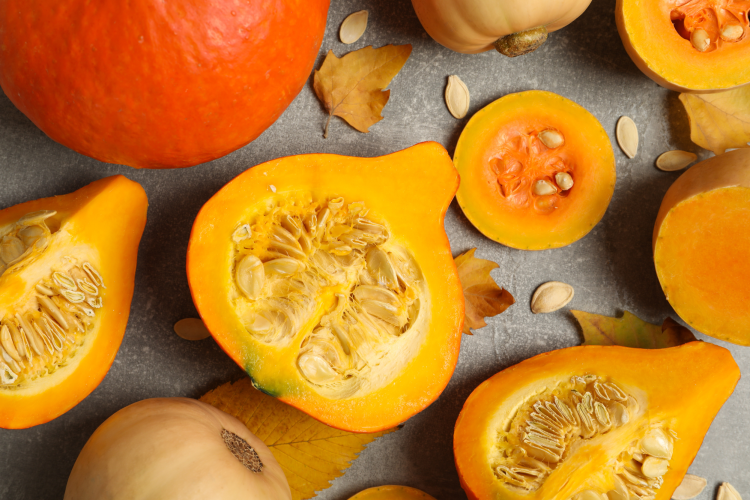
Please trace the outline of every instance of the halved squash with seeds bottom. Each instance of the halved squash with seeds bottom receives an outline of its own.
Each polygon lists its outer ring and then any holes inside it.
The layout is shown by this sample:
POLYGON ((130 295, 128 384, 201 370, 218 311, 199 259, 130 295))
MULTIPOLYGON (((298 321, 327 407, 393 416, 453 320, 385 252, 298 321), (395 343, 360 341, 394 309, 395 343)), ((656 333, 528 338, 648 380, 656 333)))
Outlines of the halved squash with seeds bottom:
POLYGON ((187 267, 189 283, 197 309, 216 341, 250 376, 257 387, 332 426, 352 431, 371 432, 395 426, 426 407, 439 396, 453 373, 458 354, 463 316, 463 295, 443 225, 444 215, 458 185, 459 178, 445 149, 436 143, 424 143, 380 158, 360 158, 321 154, 286 157, 257 166, 235 178, 204 205, 195 221, 189 245, 187 267))
POLYGON ((473 116, 461 134, 454 155, 454 161, 462 180, 457 199, 467 218, 486 236, 502 244, 518 249, 538 250, 565 246, 585 236, 602 218, 613 194, 616 177, 614 155, 608 136, 596 118, 581 106, 561 96, 546 91, 527 91, 505 96, 488 105, 473 116))
POLYGON ((667 500, 681 481, 695 456, 714 417, 732 392, 741 374, 729 351, 712 344, 695 341, 676 347, 651 350, 611 346, 582 346, 563 349, 539 355, 502 371, 481 384, 468 398, 459 416, 454 433, 454 455, 461 483, 470 499, 535 500, 667 500))
POLYGON ((419 144, 403 151, 376 158, 360 158, 322 154, 290 156, 256 166, 234 179, 205 204, 195 221, 188 248, 188 280, 198 312, 216 341, 249 374, 257 388, 298 408, 329 425, 350 431, 371 432, 395 426, 426 407, 441 394, 454 370, 458 354, 464 310, 463 294, 443 225, 444 215, 458 187, 458 175, 445 149, 435 142, 419 144))
POLYGON ((44 423, 66 412, 93 391, 105 376, 117 353, 125 330, 133 292, 137 252, 146 219, 147 198, 140 185, 121 176, 113 176, 92 183, 70 194, 26 202, 0 211, 0 404, 0 428, 24 428, 44 423))

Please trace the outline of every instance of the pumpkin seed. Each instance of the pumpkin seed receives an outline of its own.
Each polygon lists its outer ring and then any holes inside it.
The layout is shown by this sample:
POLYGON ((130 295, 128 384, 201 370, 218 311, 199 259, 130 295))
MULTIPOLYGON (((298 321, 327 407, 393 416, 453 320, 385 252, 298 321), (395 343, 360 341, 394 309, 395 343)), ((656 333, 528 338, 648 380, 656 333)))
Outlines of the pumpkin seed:
POLYGON ((618 144, 627 157, 632 159, 636 156, 638 147, 639 140, 637 127, 634 121, 629 116, 621 116, 617 123, 616 130, 616 136, 618 144))
POLYGON ((340 29, 339 34, 341 42, 345 44, 350 44, 354 43, 361 38, 367 28, 368 18, 369 14, 367 10, 362 10, 349 15, 342 23, 340 29))
POLYGON ((647 457, 643 462, 641 468, 642 474, 649 478, 656 478, 664 475, 668 471, 668 467, 669 463, 668 460, 652 457, 647 457))
POLYGON ((657 458, 671 459, 673 451, 673 446, 672 441, 666 433, 661 428, 657 428, 649 431, 641 442, 640 448, 644 453, 657 458))
POLYGON ((456 75, 450 75, 448 78, 448 83, 445 92, 445 100, 449 111, 455 118, 460 119, 464 118, 468 112, 470 104, 470 94, 468 88, 462 80, 456 75))
POLYGON ((696 497, 705 489, 707 482, 705 478, 689 474, 686 474, 681 483, 676 489, 672 495, 672 500, 689 500, 696 497))
POLYGON ((565 172, 560 172, 555 175, 555 181, 561 191, 566 191, 572 188, 574 182, 572 177, 569 173, 565 172))
POLYGON ((201 319, 195 318, 185 318, 174 324, 174 330, 177 335, 183 339, 193 341, 202 340, 210 336, 210 333, 201 319))
POLYGON ((672 150, 674 151, 669 151, 662 154, 657 158, 656 163, 657 168, 664 171, 675 171, 683 169, 697 160, 697 154, 679 150, 672 150))
POLYGON ((744 33, 742 26, 737 24, 730 24, 723 27, 721 31, 721 38, 727 41, 734 41, 739 39, 744 33))
POLYGON ((726 482, 722 482, 718 490, 717 496, 717 500, 742 500, 739 493, 730 483, 726 482))
POLYGON ((557 310, 568 304, 572 299, 574 295, 574 291, 573 287, 564 283, 557 281, 551 281, 543 284, 537 288, 532 297, 531 302, 531 309, 534 314, 543 313, 549 313, 557 310))
POLYGON ((249 253, 237 263, 235 274, 235 280, 239 289, 250 299, 256 299, 260 296, 265 280, 264 266, 258 257, 249 253))
POLYGON ((704 30, 699 28, 693 31, 690 39, 692 44, 694 48, 700 52, 704 52, 710 47, 711 41, 709 34, 704 30))
POLYGON ((535 182, 533 188, 533 193, 538 196, 543 196, 557 193, 557 188, 550 182, 544 179, 540 179, 535 182))
POLYGON ((563 135, 559 132, 553 129, 545 129, 538 134, 538 137, 543 144, 550 149, 554 149, 559 147, 564 144, 564 139, 563 135))

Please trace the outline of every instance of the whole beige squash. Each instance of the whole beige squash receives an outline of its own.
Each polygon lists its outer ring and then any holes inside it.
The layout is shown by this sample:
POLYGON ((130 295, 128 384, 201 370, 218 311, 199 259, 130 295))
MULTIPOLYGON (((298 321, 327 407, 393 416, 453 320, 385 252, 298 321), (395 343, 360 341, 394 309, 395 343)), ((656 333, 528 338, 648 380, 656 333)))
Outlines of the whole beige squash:
POLYGON ((424 28, 433 39, 450 49, 462 53, 479 53, 495 48, 502 53, 511 57, 524 54, 538 48, 546 39, 548 33, 567 26, 582 14, 589 5, 591 0, 412 0, 413 6, 424 28))
POLYGON ((75 463, 67 484, 64 500, 212 500, 291 500, 291 492, 281 467, 263 442, 255 436, 236 418, 197 400, 182 398, 157 398, 140 401, 117 412, 103 423, 88 440, 75 463))

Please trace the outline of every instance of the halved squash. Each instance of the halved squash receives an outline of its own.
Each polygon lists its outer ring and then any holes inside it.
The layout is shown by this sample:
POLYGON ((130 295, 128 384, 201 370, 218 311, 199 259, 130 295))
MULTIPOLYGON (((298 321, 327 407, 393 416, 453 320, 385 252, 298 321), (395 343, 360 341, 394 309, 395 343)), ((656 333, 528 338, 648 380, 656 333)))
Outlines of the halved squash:
POLYGON ((528 91, 505 96, 488 105, 472 117, 460 136, 454 156, 454 161, 462 180, 457 199, 467 218, 486 236, 502 244, 519 249, 538 250, 565 246, 585 236, 603 216, 613 194, 616 177, 614 154, 606 133, 594 116, 577 104, 561 96, 545 91, 528 91))
POLYGON ((619 33, 626 50, 633 61, 643 73, 663 87, 680 92, 714 92, 728 89, 750 83, 750 42, 748 16, 750 0, 617 0, 616 21, 619 33))
POLYGON ((693 166, 678 178, 666 193, 657 216, 653 236, 654 261, 658 278, 667 299, 680 317, 701 333, 736 344, 750 345, 750 226, 750 149, 744 148, 710 158, 693 166))
POLYGON ((633 498, 669 499, 693 460, 714 417, 732 392, 741 374, 729 351, 712 344, 695 341, 677 347, 650 350, 611 346, 578 346, 541 354, 502 371, 481 384, 468 398, 459 416, 454 433, 455 460, 462 486, 470 499, 534 500, 626 500, 633 498))
POLYGON ((405 486, 393 485, 386 485, 366 489, 349 498, 349 500, 435 500, 433 497, 415 488, 405 486))
POLYGON ((24 428, 44 423, 66 412, 93 391, 105 376, 117 353, 126 327, 134 285, 137 251, 146 220, 147 198, 142 186, 122 176, 113 176, 92 183, 70 194, 26 202, 0 211, 0 372, 0 428, 24 428))
POLYGON ((302 410, 331 426, 352 431, 371 432, 395 426, 429 405, 444 390, 457 362, 463 316, 463 294, 442 222, 458 185, 458 176, 444 148, 436 143, 424 143, 380 158, 360 158, 321 154, 286 157, 257 166, 236 177, 205 204, 194 223, 188 250, 187 267, 189 283, 197 309, 216 341, 249 374, 257 388, 302 410))

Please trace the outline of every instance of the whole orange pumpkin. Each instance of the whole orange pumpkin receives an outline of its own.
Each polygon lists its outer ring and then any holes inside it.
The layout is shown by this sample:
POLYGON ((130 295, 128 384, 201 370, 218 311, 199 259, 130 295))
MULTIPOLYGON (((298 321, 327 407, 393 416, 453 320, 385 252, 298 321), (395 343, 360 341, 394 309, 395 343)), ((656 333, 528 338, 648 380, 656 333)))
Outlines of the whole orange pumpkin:
POLYGON ((79 152, 105 162, 124 164, 140 168, 169 168, 190 166, 224 156, 255 139, 280 116, 307 80, 322 40, 330 0, 110 0, 102 3, 85 0, 7 0, 0 3, 0 85, 10 100, 52 139, 79 152))

